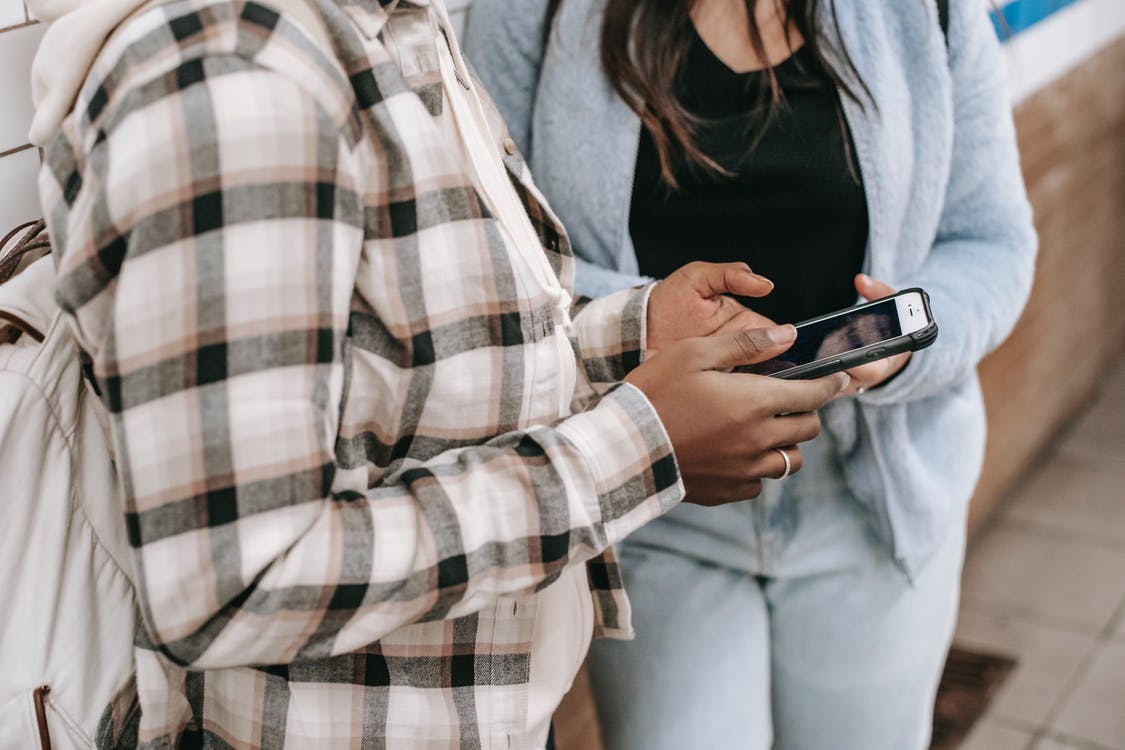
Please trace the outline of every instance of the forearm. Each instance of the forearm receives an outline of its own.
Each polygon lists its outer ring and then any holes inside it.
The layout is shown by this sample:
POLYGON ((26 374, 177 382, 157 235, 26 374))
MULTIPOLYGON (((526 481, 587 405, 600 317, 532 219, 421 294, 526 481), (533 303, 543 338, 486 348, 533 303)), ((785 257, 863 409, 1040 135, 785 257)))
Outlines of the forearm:
POLYGON ((594 409, 555 424, 503 435, 480 447, 453 451, 389 477, 362 496, 339 494, 287 504, 273 513, 240 519, 227 529, 191 528, 178 535, 155 562, 155 543, 140 551, 147 565, 143 595, 156 627, 151 630, 162 650, 176 661, 199 668, 275 663, 357 650, 411 623, 460 617, 492 605, 500 596, 533 590, 567 566, 580 565, 679 502, 683 490, 660 422, 640 392, 626 385, 603 398, 594 409), (238 550, 239 571, 230 571, 228 558, 238 550), (213 545, 217 537, 231 540, 225 553, 213 545))

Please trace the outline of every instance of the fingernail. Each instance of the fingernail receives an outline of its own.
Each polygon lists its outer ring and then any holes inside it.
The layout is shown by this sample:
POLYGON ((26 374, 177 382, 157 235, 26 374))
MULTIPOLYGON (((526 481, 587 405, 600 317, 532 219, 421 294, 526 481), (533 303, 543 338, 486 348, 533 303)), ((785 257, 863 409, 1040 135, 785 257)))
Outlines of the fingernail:
POLYGON ((768 329, 767 334, 771 341, 776 344, 787 344, 794 340, 796 336, 796 330, 794 326, 790 325, 782 325, 768 329))
POLYGON ((769 284, 771 287, 774 286, 773 282, 768 278, 754 272, 749 264, 743 263, 744 268, 746 273, 755 280, 769 284))
POLYGON ((851 377, 846 373, 842 373, 843 377, 838 392, 842 392, 847 389, 850 385, 852 381, 851 377))
POLYGON ((866 274, 862 273, 858 275, 858 276, 861 283, 868 284, 872 282, 872 278, 866 274))

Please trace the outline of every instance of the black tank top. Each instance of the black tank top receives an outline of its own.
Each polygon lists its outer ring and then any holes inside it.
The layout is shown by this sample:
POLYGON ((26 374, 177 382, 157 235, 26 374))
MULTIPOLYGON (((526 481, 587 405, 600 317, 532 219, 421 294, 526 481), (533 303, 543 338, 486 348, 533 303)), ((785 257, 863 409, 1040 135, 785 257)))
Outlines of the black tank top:
POLYGON ((777 285, 767 298, 741 301, 777 322, 796 322, 854 304, 857 295, 852 281, 864 262, 868 231, 867 201, 858 170, 849 166, 849 153, 855 153, 833 83, 806 46, 775 68, 785 101, 752 150, 750 146, 768 108, 768 99, 760 96, 769 85, 765 72, 735 73, 713 54, 696 33, 677 90, 687 110, 707 119, 697 137, 703 151, 733 175, 724 177, 682 164, 675 169, 679 188, 672 191, 662 180, 656 148, 646 129, 642 131, 632 196, 630 230, 642 274, 661 279, 692 260, 745 262, 777 285))

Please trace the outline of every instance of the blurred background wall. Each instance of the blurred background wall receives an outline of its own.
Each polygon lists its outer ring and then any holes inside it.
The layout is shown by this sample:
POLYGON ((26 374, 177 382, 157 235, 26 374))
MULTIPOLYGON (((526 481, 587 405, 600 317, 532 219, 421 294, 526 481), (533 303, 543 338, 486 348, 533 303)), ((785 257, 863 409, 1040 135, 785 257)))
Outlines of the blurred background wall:
POLYGON ((27 132, 32 112, 29 78, 30 61, 42 35, 42 27, 37 24, 30 24, 21 0, 0 0, 0 236, 19 223, 39 216, 38 197, 35 188, 35 177, 40 163, 38 152, 27 145, 27 132))
MULTIPOLYGON (((974 502, 973 523, 983 519, 1013 481, 1031 466, 1047 441, 1088 397, 1105 364, 1125 343, 1125 178, 1125 0, 1018 0, 1000 3, 1008 29, 1008 78, 1027 181, 1041 238, 1041 257, 1032 301, 1012 338, 981 365, 991 428, 985 471, 974 502)), ((0 229, 4 230, 40 214, 35 183, 40 154, 25 142, 32 111, 28 80, 31 59, 44 28, 29 19, 21 0, 0 0, 0 229)), ((471 0, 446 0, 459 29, 471 0)))
POLYGON ((1040 237, 1040 257, 1031 301, 1012 337, 981 365, 990 429, 984 472, 973 503, 970 523, 978 526, 1012 485, 1036 460, 1049 438, 1073 416, 1098 382, 1105 366, 1125 346, 1125 316, 1120 306, 1125 299, 1125 2, 1119 0, 1019 0, 1003 5, 1012 36, 1007 43, 1009 81, 1024 171, 1040 237))

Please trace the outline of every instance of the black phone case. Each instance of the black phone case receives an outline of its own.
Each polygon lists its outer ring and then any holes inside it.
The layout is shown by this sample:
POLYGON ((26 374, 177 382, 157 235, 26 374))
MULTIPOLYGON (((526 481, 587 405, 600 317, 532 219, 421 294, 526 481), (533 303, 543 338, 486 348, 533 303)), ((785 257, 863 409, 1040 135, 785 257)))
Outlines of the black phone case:
MULTIPOLYGON (((909 351, 917 351, 932 345, 938 336, 938 328, 931 310, 929 295, 920 288, 903 289, 894 296, 916 291, 921 296, 926 314, 931 323, 925 328, 911 334, 905 334, 890 340, 854 350, 834 359, 818 361, 773 374, 772 376, 784 379, 812 379, 825 376, 871 362, 909 351)), ((885 301, 881 299, 857 305, 843 311, 839 311, 803 322, 799 325, 815 322, 840 315, 840 313, 863 309, 885 301)))

